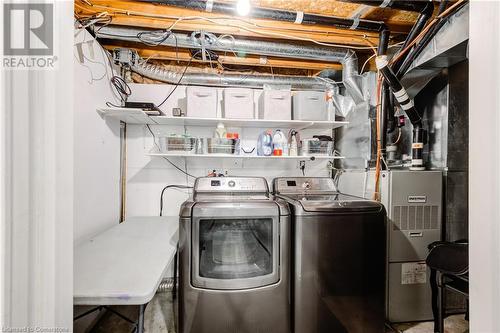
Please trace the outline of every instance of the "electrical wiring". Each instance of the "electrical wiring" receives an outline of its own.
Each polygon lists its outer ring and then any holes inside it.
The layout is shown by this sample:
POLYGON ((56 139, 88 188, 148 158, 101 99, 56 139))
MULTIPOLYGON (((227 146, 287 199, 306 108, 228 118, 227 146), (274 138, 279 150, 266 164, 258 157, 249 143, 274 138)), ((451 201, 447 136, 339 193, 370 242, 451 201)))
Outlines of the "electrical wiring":
POLYGON ((172 36, 174 38, 175 42, 176 59, 179 59, 178 52, 178 40, 176 35, 170 31, 156 30, 158 31, 144 32, 139 32, 136 36, 140 41, 146 45, 155 47, 159 46, 165 41, 172 36))
POLYGON ((107 107, 120 107, 125 103, 132 92, 130 86, 126 83, 124 79, 118 76, 115 75, 111 77, 110 81, 112 89, 114 94, 119 98, 122 105, 117 105, 110 102, 106 102, 107 107))
MULTIPOLYGON (((198 178, 197 177, 193 175, 188 173, 187 171, 183 170, 175 164, 165 157, 162 158, 165 160, 176 169, 187 176, 194 178, 198 178)), ((159 152, 161 150, 156 140, 156 136, 152 130, 151 129, 149 124, 146 124, 146 126, 152 136, 154 144, 156 147, 159 152)))
POLYGON ((112 77, 110 81, 115 90, 118 94, 120 97, 122 101, 126 101, 131 94, 131 90, 130 86, 126 83, 124 79, 116 75, 112 77))
POLYGON ((400 128, 399 127, 397 139, 391 144, 393 145, 399 143, 400 140, 402 136, 402 129, 400 128))
POLYGON ((370 60, 377 56, 377 54, 375 53, 366 60, 363 65, 360 72, 361 74, 363 73, 366 66, 370 60))
POLYGON ((170 31, 156 30, 158 31, 145 31, 137 33, 136 37, 143 43, 149 46, 159 46, 171 36, 176 36, 170 31))
MULTIPOLYGON (((93 75, 92 71, 89 66, 84 65, 86 64, 81 63, 81 65, 85 67, 89 70, 91 77, 91 83, 102 80, 105 77, 109 78, 109 82, 110 88, 115 96, 122 102, 126 96, 126 99, 131 94, 131 90, 127 83, 121 78, 117 76, 111 76, 105 63, 101 62, 97 62, 90 59, 84 54, 82 48, 82 55, 84 59, 92 63, 100 64, 105 68, 105 72, 102 77, 96 79, 93 75), (117 86, 112 82, 116 82, 117 86)), ((100 43, 97 43, 103 55, 103 57, 107 59, 111 73, 113 73, 113 62, 109 53, 100 43)), ((121 105, 117 105, 110 102, 106 102, 107 107, 121 107, 121 105)), ((84 35, 82 43, 86 43, 86 36, 84 35)), ((76 38, 81 30, 80 28, 75 37, 76 38)), ((75 59, 76 57, 75 53, 74 55, 75 59)))
MULTIPOLYGON (((84 53, 82 48, 82 55, 85 60, 92 63, 99 64, 103 66, 105 71, 103 75, 98 78, 94 78, 93 73, 89 66, 82 63, 81 65, 85 67, 89 70, 91 77, 91 84, 95 81, 99 81, 107 77, 109 81, 110 88, 115 96, 121 101, 123 102, 124 97, 128 98, 131 92, 130 88, 126 82, 121 78, 117 76, 110 76, 110 72, 108 71, 108 67, 104 62, 100 62, 94 61, 88 58, 84 53), (123 95, 117 91, 118 86, 114 86, 113 82, 121 81, 123 82, 119 83, 120 89, 124 94, 123 95)), ((113 73, 113 62, 109 53, 100 43, 97 43, 103 55, 103 57, 107 59, 111 73, 113 73)), ((106 102, 107 107, 119 107, 122 105, 117 105, 110 102, 106 102)), ((86 35, 84 35, 82 43, 86 43, 86 35)), ((83 31, 80 28, 79 31, 83 31)), ((78 33, 74 36, 76 37, 78 33)))
MULTIPOLYGON (((90 75, 90 79, 89 84, 93 84, 93 82, 99 81, 103 80, 107 75, 108 77, 108 72, 106 64, 102 62, 92 60, 86 56, 83 47, 78 48, 77 46, 80 45, 87 43, 86 39, 86 35, 84 35, 82 41, 74 44, 75 48, 79 49, 79 53, 84 60, 94 64, 97 64, 103 66, 103 74, 99 77, 94 77, 94 73, 90 66, 85 65, 85 63, 81 61, 81 60, 75 53, 75 49, 73 53, 75 59, 80 65, 88 69, 90 75)), ((75 39, 77 38, 79 33, 81 30, 75 34, 75 39)))
POLYGON ((191 56, 191 58, 186 66, 182 72, 181 76, 170 93, 165 98, 158 106, 159 107, 163 105, 177 89, 181 83, 183 78, 187 71, 189 67, 190 64, 191 66, 191 61, 193 61, 193 59, 196 53, 201 52, 202 51, 197 51, 197 52, 191 56))
POLYGON ((162 190, 160 196, 160 205, 159 216, 162 216, 163 212, 163 200, 164 194, 166 190, 171 188, 182 189, 190 189, 194 188, 192 186, 182 185, 166 185, 162 190))
POLYGON ((108 24, 112 21, 112 17, 106 12, 103 12, 83 18, 80 18, 76 21, 78 21, 80 25, 77 29, 83 29, 88 27, 99 23, 108 24))
POLYGON ((158 108, 162 106, 170 97, 173 94, 180 84, 192 61, 196 54, 197 54, 202 51, 196 51, 191 57, 184 69, 179 80, 178 81, 175 85, 174 87, 164 100, 158 105, 158 108))

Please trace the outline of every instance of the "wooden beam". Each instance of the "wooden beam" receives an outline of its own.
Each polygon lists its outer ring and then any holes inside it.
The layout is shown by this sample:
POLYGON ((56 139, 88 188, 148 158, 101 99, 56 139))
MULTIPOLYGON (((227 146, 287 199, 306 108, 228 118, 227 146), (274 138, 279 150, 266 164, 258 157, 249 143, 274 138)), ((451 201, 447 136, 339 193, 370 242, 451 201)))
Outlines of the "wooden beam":
MULTIPOLYGON (((162 29, 168 28, 175 23, 174 30, 183 31, 196 31, 201 29, 214 33, 263 38, 273 38, 295 40, 314 40, 324 43, 347 45, 365 48, 369 45, 378 45, 378 33, 335 28, 322 26, 309 26, 277 21, 256 19, 248 19, 240 20, 236 18, 215 13, 208 13, 180 8, 121 0, 75 0, 75 12, 79 15, 91 15, 105 12, 111 16, 113 24, 162 29), (192 18, 178 21, 179 17, 192 18), (86 4, 91 2, 92 6, 86 4)), ((405 33, 409 30, 405 28, 401 32, 405 33)))

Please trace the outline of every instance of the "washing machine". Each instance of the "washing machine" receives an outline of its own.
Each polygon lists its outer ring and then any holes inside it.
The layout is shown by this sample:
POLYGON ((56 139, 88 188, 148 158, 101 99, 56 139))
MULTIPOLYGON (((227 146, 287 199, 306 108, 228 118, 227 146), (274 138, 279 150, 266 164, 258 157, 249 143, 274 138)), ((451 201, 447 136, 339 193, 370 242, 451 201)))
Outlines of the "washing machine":
POLYGON ((179 320, 178 325, 180 333, 290 333, 290 287, 289 282, 290 212, 288 204, 283 199, 276 199, 270 194, 267 182, 264 178, 224 177, 205 177, 196 179, 193 191, 193 196, 182 205, 180 213, 179 248, 179 320))
POLYGON ((278 178, 273 181, 274 192, 277 197, 289 202, 292 210, 292 319, 294 333, 339 333, 348 332, 379 333, 384 331, 384 311, 386 266, 386 211, 380 203, 344 194, 337 192, 332 178, 300 178, 278 178))

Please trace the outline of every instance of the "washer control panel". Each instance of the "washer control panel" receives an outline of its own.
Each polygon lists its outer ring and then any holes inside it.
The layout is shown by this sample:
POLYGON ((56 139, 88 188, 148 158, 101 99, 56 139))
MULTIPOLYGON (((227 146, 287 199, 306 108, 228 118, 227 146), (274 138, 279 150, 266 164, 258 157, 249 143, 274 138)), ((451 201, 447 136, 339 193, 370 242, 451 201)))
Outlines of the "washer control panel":
POLYGON ((267 193, 269 192, 267 181, 263 178, 253 177, 203 177, 197 179, 195 183, 194 192, 244 192, 267 193))
POLYGON ((332 178, 322 177, 295 177, 293 178, 277 178, 274 180, 273 187, 274 193, 293 193, 316 192, 336 192, 336 187, 332 178))

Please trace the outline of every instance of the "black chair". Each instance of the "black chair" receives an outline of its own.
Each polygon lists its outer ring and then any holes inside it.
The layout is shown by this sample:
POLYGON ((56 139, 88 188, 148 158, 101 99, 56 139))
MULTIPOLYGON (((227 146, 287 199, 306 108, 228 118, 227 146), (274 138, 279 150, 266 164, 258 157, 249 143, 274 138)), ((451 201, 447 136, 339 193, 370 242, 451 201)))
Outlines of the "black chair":
MULTIPOLYGON (((432 294, 432 308, 434 320, 434 332, 439 333, 444 333, 444 320, 446 317, 446 291, 450 290, 461 294, 468 298, 469 279, 468 274, 469 267, 468 262, 468 240, 461 240, 454 242, 433 242, 428 247, 430 251, 426 259, 426 263, 429 267, 431 272, 430 277, 430 282, 432 294)), ((466 320, 468 320, 468 305, 467 307, 466 320)))

